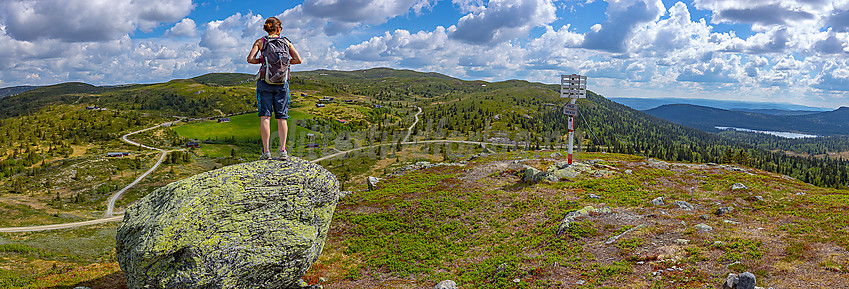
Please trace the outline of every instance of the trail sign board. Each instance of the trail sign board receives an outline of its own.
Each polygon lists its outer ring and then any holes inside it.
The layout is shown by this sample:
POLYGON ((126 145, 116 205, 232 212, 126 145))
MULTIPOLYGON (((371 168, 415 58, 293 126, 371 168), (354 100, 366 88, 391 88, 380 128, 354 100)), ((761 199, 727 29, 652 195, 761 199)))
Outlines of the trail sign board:
POLYGON ((577 116, 577 106, 575 105, 566 104, 563 108, 563 112, 565 115, 572 116, 577 116))
POLYGON ((582 98, 586 98, 587 76, 585 76, 574 74, 567 75, 562 73, 561 78, 561 98, 570 98, 575 99, 582 98))

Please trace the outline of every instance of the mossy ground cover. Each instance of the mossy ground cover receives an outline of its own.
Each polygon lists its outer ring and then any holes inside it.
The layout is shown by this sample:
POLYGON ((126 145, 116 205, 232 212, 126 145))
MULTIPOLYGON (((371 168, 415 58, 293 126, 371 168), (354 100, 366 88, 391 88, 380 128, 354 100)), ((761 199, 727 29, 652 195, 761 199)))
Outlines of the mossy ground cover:
POLYGON ((88 286, 94 288, 126 288, 114 254, 114 237, 117 223, 109 223, 82 228, 30 233, 0 233, 0 288, 73 288, 77 286, 88 286))
POLYGON ((376 191, 356 192, 340 202, 323 255, 306 277, 314 281, 320 276, 329 277, 329 286, 348 287, 388 286, 399 288, 430 287, 443 279, 452 279, 465 288, 689 288, 716 287, 728 273, 754 272, 760 286, 780 286, 794 283, 830 287, 846 284, 849 261, 847 238, 849 219, 843 213, 849 192, 814 187, 781 176, 745 168, 671 163, 666 169, 649 166, 643 158, 614 154, 594 154, 587 159, 604 159, 600 163, 617 172, 612 176, 583 175, 571 181, 550 183, 522 183, 518 175, 521 165, 509 166, 515 160, 537 167, 546 167, 550 161, 525 160, 528 155, 510 153, 486 157, 462 167, 440 167, 410 173, 383 181, 376 191), (592 215, 574 224, 560 236, 554 235, 566 213, 586 205, 613 207, 614 214, 592 215), (678 199, 694 204, 696 211, 686 211, 671 204, 678 199), (609 244, 604 242, 637 225, 646 225, 609 244), (721 216, 712 213, 720 206, 735 207, 734 213, 721 216), (713 226, 713 231, 703 232, 692 227, 700 222, 713 226), (666 198, 666 206, 654 206, 648 201, 659 196, 666 198), (750 189, 730 190, 733 183, 745 183, 750 189), (585 197, 591 193, 602 197, 597 199, 585 197))
POLYGON ((27 204, 23 203, 9 204, 11 203, 2 203, 0 206, 0 213, 4 217, 0 219, 0 227, 18 227, 35 225, 39 225, 47 223, 61 223, 66 222, 79 221, 81 217, 73 217, 69 215, 62 214, 50 213, 44 210, 38 210, 27 204))

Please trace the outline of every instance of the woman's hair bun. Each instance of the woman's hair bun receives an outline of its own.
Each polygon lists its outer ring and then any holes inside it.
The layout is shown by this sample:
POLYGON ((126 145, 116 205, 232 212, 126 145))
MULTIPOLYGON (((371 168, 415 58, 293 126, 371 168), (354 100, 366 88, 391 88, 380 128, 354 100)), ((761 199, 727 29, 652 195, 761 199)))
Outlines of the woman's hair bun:
POLYGON ((265 23, 263 27, 263 28, 266 32, 271 33, 274 29, 276 27, 280 27, 281 23, 279 19, 275 17, 270 17, 265 20, 265 23))

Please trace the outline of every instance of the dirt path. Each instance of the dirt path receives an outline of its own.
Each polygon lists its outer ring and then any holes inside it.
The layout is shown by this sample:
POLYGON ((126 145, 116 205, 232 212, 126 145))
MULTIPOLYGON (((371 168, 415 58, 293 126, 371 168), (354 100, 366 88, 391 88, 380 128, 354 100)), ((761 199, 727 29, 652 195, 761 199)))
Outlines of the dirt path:
POLYGON ((123 216, 112 216, 112 217, 97 219, 88 221, 71 223, 48 225, 41 226, 23 227, 0 228, 0 233, 30 232, 35 231, 41 231, 57 229, 76 227, 111 222, 123 221, 123 216))
POLYGON ((416 107, 418 110, 418 111, 415 115, 415 122, 408 128, 408 132, 402 142, 407 142, 411 134, 411 132, 412 130, 419 121, 419 116, 422 112, 422 110, 420 107, 416 106, 416 107))

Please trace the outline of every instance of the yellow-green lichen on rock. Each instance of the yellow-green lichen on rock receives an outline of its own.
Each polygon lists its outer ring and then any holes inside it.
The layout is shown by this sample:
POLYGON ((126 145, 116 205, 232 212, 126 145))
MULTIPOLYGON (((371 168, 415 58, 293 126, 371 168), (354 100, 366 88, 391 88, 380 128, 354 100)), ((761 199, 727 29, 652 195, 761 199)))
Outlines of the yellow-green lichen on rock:
POLYGON ((260 161, 235 165, 204 173, 159 188, 129 207, 117 234, 117 252, 120 265, 126 276, 129 288, 298 288, 297 282, 315 261, 321 252, 334 210, 340 195, 338 182, 334 175, 318 165, 293 157, 286 161, 260 161))

